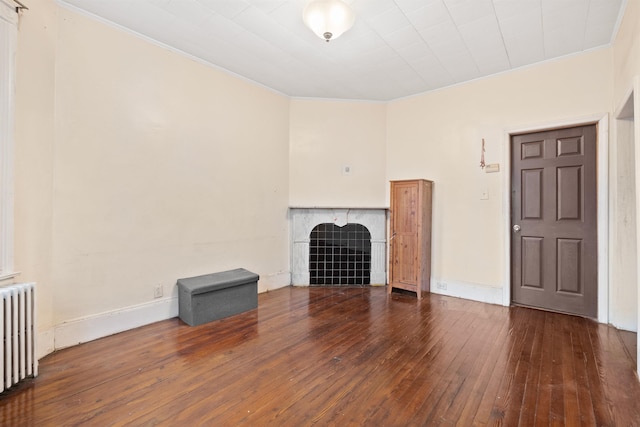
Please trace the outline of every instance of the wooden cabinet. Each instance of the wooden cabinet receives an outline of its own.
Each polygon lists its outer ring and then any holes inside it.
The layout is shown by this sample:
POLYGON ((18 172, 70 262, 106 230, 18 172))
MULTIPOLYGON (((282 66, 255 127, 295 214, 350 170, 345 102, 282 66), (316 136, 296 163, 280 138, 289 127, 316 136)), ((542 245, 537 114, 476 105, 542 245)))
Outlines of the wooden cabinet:
POLYGON ((416 292, 418 299, 422 299, 423 293, 430 292, 431 258, 431 230, 432 208, 432 193, 433 181, 418 180, 391 181, 390 206, 390 232, 389 281, 388 292, 391 293, 394 288, 416 292))

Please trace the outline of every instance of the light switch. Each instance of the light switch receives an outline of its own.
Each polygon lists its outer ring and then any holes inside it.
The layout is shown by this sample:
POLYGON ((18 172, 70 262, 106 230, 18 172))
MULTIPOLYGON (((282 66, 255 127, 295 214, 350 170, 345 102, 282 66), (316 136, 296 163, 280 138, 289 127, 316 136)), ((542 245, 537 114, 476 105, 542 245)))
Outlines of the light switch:
POLYGON ((342 170, 342 174, 345 175, 351 175, 352 171, 352 170, 351 166, 347 165, 343 165, 342 170))
POLYGON ((480 199, 481 200, 488 200, 489 198, 489 192, 487 188, 481 190, 480 199))
POLYGON ((486 173, 495 173, 500 171, 499 163, 493 163, 495 164, 490 164, 486 165, 485 170, 486 173))

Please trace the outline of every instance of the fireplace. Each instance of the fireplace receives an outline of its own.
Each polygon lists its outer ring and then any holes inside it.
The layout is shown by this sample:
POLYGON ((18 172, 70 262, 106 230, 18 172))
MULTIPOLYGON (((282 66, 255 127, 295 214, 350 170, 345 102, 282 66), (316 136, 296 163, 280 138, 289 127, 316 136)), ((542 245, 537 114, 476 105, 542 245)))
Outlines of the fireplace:
POLYGON ((347 224, 342 227, 331 223, 318 224, 311 232, 310 239, 309 269, 311 286, 331 285, 336 286, 364 286, 370 284, 371 258, 371 235, 367 228, 359 224, 347 224))
POLYGON ((300 286, 319 285, 386 285, 386 209, 348 208, 290 208, 291 226, 291 262, 292 284, 300 286), (341 244, 335 243, 345 237, 351 242, 341 244), (321 253, 326 257, 322 260, 318 257, 321 253), (312 243, 314 237, 316 242, 312 243))

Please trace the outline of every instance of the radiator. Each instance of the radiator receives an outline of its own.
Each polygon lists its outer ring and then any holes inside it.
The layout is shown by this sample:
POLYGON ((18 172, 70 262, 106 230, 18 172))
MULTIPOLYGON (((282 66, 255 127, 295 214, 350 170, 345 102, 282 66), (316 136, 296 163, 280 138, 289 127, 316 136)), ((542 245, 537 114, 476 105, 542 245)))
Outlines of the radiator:
POLYGON ((4 287, 0 287, 0 329, 2 336, 0 355, 1 376, 0 393, 26 378, 37 376, 38 365, 35 355, 35 283, 17 284, 4 287))

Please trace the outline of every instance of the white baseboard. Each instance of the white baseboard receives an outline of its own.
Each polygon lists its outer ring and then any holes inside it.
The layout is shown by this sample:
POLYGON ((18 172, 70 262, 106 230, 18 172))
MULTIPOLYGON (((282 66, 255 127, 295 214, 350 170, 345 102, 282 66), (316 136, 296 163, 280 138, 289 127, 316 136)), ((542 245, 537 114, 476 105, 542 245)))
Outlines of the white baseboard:
POLYGON ((55 351, 54 332, 54 328, 50 328, 43 331, 38 331, 36 334, 36 344, 35 349, 36 355, 36 359, 39 360, 45 356, 55 351))
POLYGON ((107 336, 177 316, 178 312, 178 297, 170 297, 121 309, 89 316, 68 321, 54 327, 54 346, 56 350, 107 336))
MULTIPOLYGON (((56 350, 72 346, 163 320, 178 316, 178 297, 176 296, 152 301, 112 311, 70 320, 55 326, 51 329, 38 332, 36 351, 38 359, 56 350)), ((261 277, 258 283, 258 292, 261 293, 288 286, 291 282, 290 272, 285 272, 261 277)))
POLYGON ((438 279, 432 278, 430 289, 432 293, 450 296, 477 301, 487 303, 501 305, 503 304, 503 291, 502 287, 492 287, 480 284, 460 282, 451 281, 444 279, 438 279), (447 289, 437 286, 440 284, 447 289))
POLYGON ((615 318, 610 324, 617 329, 632 332, 638 332, 638 325, 634 322, 631 320, 623 321, 619 321, 615 318))
POLYGON ((258 282, 258 293, 261 293, 289 286, 291 285, 291 275, 289 271, 266 276, 261 276, 258 282))

